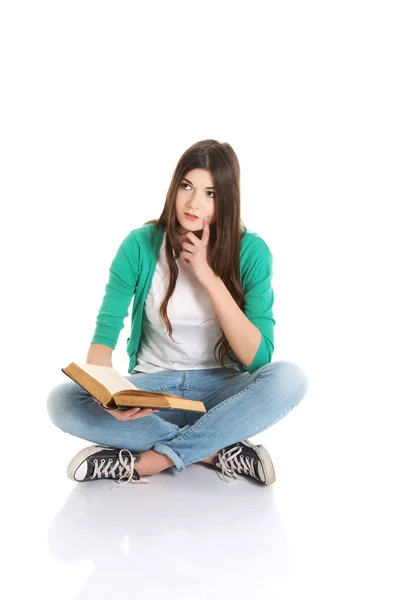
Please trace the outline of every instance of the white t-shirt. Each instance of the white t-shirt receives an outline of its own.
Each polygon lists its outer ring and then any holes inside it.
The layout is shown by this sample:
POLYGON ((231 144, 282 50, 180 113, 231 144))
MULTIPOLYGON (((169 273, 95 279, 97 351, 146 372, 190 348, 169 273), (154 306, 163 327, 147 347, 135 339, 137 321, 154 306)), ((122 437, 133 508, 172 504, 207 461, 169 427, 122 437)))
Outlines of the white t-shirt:
MULTIPOLYGON (((167 313, 171 323, 173 340, 169 337, 166 325, 160 316, 159 311, 169 284, 169 269, 165 254, 166 233, 165 232, 160 250, 150 289, 146 298, 143 313, 143 330, 135 370, 142 372, 151 373, 166 370, 174 370, 178 371, 217 368, 222 368, 213 356, 214 348, 223 331, 207 292, 197 279, 190 264, 185 263, 181 254, 176 262, 179 271, 175 289, 167 306, 167 313)), ((237 365, 225 357, 225 367, 239 370, 237 365)))

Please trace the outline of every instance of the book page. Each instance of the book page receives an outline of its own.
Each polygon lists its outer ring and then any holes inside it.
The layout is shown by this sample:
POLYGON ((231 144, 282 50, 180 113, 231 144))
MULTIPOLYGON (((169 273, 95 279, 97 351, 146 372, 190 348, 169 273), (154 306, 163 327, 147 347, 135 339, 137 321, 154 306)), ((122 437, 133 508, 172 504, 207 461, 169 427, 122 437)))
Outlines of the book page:
POLYGON ((119 391, 132 389, 137 390, 139 389, 135 386, 115 369, 114 368, 90 364, 78 363, 74 363, 80 368, 96 379, 106 387, 112 395, 119 391))

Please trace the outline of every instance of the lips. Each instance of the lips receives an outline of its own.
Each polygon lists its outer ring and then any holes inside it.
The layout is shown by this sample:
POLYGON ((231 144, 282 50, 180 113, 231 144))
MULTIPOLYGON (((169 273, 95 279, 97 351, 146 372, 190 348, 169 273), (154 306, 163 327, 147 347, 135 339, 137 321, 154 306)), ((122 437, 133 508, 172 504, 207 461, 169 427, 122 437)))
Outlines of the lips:
POLYGON ((186 217, 192 220, 197 220, 198 218, 197 216, 193 215, 192 215, 189 213, 184 213, 186 217))

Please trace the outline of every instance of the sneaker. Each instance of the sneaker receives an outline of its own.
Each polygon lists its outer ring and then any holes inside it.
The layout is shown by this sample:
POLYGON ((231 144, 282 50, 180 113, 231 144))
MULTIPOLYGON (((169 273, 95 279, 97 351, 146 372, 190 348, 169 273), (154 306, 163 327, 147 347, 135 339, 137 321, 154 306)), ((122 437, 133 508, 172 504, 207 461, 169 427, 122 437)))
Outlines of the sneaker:
POLYGON ((67 476, 74 481, 82 482, 100 479, 111 479, 116 480, 118 484, 135 483, 147 483, 147 479, 142 479, 138 473, 134 469, 134 464, 140 460, 140 454, 136 453, 132 453, 126 449, 117 449, 110 447, 98 445, 93 445, 81 450, 70 462, 67 469, 67 476), (122 454, 127 452, 127 457, 122 454))
POLYGON ((247 439, 225 447, 219 451, 217 456, 213 458, 213 463, 216 468, 222 471, 223 479, 228 482, 238 479, 238 474, 242 473, 252 477, 266 485, 274 483, 276 479, 273 463, 266 449, 261 445, 254 445, 247 439))

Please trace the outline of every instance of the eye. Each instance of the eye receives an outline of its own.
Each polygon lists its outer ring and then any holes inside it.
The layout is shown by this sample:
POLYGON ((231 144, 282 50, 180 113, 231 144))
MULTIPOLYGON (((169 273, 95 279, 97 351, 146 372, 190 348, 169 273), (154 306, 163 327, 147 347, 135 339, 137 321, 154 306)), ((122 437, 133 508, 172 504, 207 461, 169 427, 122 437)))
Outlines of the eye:
MULTIPOLYGON (((184 182, 182 182, 181 184, 181 188, 182 186, 184 190, 185 188, 185 186, 190 187, 190 185, 184 182)), ((215 198, 216 196, 215 192, 211 191, 207 191, 208 194, 213 194, 213 196, 208 196, 211 197, 215 198)))

